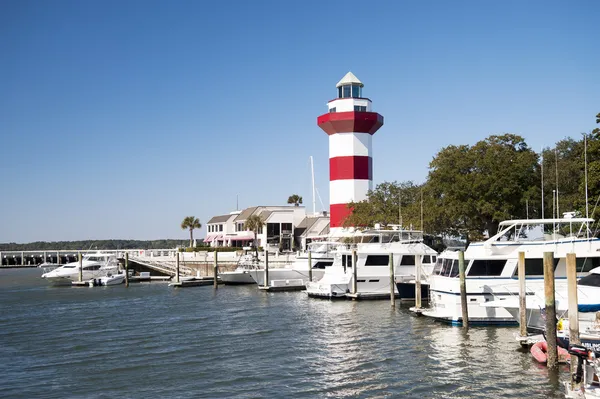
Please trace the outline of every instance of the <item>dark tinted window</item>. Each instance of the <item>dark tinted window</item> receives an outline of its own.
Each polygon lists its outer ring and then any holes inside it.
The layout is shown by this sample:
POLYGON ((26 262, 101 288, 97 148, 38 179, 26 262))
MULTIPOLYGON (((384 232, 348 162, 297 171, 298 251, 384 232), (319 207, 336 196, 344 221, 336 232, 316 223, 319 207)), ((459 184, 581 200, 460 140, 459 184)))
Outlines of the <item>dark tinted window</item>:
MULTIPOLYGON (((543 258, 535 258, 533 259, 525 259, 525 272, 526 276, 543 276, 544 272, 543 271, 543 258)), ((518 278, 518 267, 516 267, 513 276, 518 278)), ((554 266, 555 270, 558 263, 559 259, 554 258, 554 266)))
POLYGON ((332 265, 332 263, 331 261, 325 262, 327 261, 318 261, 313 267, 313 268, 318 269, 324 269, 324 268, 332 265))
POLYGON ((379 266, 388 265, 389 263, 389 256, 387 255, 368 255, 365 264, 365 266, 379 266))
POLYGON ((430 263, 431 261, 430 256, 428 255, 424 255, 422 261, 422 263, 430 263))
POLYGON ((506 263, 506 260, 474 260, 471 266, 467 275, 470 276, 497 276, 501 275, 503 269, 506 263))
POLYGON ((587 276, 582 278, 578 281, 578 285, 591 286, 595 286, 600 287, 600 274, 591 274, 587 276))
POLYGON ((401 265, 415 265, 415 256, 413 255, 403 255, 401 261, 401 265))
POLYGON ((352 267, 352 255, 342 255, 342 266, 352 267))
POLYGON ((596 257, 590 257, 586 258, 577 258, 577 264, 576 268, 577 272, 588 272, 594 268, 600 266, 600 258, 596 257))
POLYGON ((436 263, 434 267, 433 274, 435 275, 439 275, 442 270, 443 263, 443 259, 439 258, 438 258, 436 263))
POLYGON ((458 260, 453 260, 452 265, 452 267, 449 274, 449 277, 455 277, 459 275, 459 273, 458 260))

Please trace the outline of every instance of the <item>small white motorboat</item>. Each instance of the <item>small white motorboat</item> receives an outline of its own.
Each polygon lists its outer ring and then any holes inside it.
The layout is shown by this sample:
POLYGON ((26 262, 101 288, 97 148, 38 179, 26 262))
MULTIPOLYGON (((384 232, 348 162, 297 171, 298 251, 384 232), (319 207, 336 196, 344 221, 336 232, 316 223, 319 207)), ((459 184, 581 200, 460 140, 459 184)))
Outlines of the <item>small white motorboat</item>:
POLYGON ((106 276, 90 279, 88 283, 90 287, 97 286, 107 286, 118 285, 123 283, 125 279, 125 273, 113 274, 108 273, 106 276))

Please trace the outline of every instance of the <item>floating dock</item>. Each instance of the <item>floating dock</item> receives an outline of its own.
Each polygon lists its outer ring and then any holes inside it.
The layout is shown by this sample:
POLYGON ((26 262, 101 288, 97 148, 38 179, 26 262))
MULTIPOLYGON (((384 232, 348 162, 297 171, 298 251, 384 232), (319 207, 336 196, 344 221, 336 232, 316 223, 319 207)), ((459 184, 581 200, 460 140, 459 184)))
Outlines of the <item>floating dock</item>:
POLYGON ((306 290, 306 286, 302 279, 288 279, 286 280, 271 280, 270 285, 266 286, 258 286, 259 290, 269 292, 299 291, 306 290))
MULTIPOLYGON (((183 279, 178 282, 172 282, 167 285, 170 287, 181 288, 190 287, 203 286, 214 285, 214 277, 201 277, 197 278, 193 277, 191 278, 187 278, 183 279)), ((221 280, 217 278, 217 284, 222 284, 221 280)))

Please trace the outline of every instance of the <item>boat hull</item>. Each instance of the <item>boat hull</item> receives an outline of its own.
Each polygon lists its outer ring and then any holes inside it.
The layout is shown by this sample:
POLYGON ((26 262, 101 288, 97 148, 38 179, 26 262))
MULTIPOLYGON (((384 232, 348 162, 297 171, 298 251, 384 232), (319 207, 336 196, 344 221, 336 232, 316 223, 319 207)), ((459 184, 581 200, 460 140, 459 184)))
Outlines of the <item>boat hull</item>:
POLYGON ((236 271, 219 273, 219 277, 224 284, 231 285, 241 285, 256 284, 256 283, 250 274, 251 271, 245 270, 243 271, 236 271))

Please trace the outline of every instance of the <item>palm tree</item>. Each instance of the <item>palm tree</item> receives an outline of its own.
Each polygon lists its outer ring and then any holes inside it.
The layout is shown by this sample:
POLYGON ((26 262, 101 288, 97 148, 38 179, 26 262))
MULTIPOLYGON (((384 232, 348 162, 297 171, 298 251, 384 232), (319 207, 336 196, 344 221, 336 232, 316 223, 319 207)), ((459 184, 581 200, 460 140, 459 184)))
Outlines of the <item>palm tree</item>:
POLYGON ((264 221, 260 215, 252 215, 245 220, 244 227, 245 229, 253 231, 254 235, 254 244, 256 257, 258 258, 258 251, 257 232, 262 229, 264 225, 264 221))
POLYGON ((189 229, 190 233, 190 245, 188 246, 192 247, 193 243, 193 230, 201 228, 203 226, 202 225, 197 217, 196 219, 194 216, 189 216, 185 217, 181 224, 181 228, 185 230, 185 229, 189 229))
POLYGON ((290 195, 287 201, 288 204, 294 204, 295 206, 299 206, 299 204, 302 204, 302 197, 296 194, 290 195))

